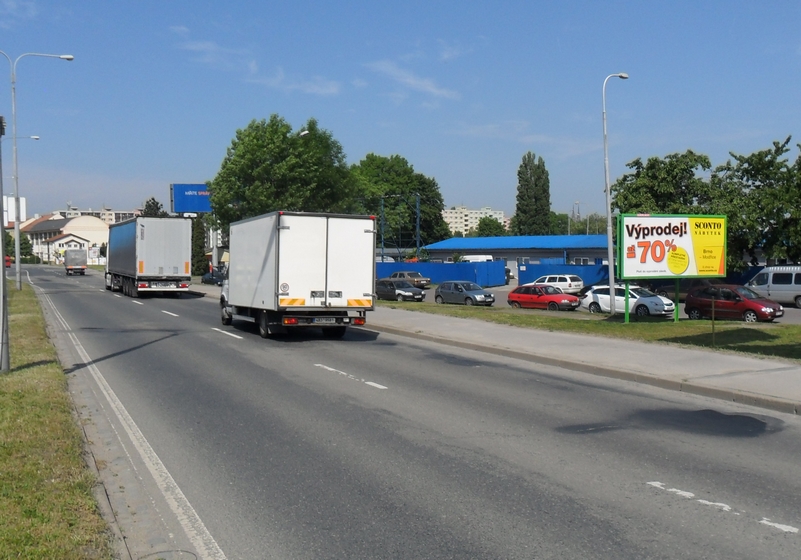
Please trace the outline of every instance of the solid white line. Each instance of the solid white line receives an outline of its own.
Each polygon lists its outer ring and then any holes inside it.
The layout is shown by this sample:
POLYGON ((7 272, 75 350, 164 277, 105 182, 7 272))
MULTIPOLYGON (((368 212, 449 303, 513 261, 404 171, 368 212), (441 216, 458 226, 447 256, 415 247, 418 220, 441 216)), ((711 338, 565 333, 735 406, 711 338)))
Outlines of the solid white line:
POLYGON ((135 300, 132 300, 133 303, 140 305, 144 305, 143 303, 135 300))
POLYGON ((78 354, 83 361, 123 427, 154 479, 156 484, 186 533, 188 538, 203 559, 210 560, 226 560, 226 556, 217 544, 190 503, 126 410, 87 353, 46 292, 42 291, 44 298, 51 308, 59 321, 64 327, 78 354))
POLYGON ((220 328, 212 328, 212 330, 216 331, 234 338, 241 339, 244 337, 219 329, 220 328))
POLYGON ((174 317, 178 317, 178 315, 174 313, 168 312, 170 311, 161 310, 161 312, 169 315, 174 317))

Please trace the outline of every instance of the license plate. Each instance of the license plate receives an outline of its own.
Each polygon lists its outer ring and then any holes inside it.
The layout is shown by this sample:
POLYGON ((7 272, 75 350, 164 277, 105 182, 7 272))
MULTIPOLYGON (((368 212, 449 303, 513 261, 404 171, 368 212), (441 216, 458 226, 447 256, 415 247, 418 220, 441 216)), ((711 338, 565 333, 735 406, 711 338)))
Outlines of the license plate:
POLYGON ((175 284, 170 282, 152 282, 151 285, 152 287, 165 288, 171 288, 175 287, 175 284))
POLYGON ((775 315, 776 317, 780 317, 784 315, 783 311, 777 311, 775 315))
POLYGON ((485 298, 485 301, 490 302, 494 302, 494 298, 485 298))
POLYGON ((316 318, 314 319, 314 323, 321 324, 329 324, 336 323, 336 319, 332 317, 324 317, 322 318, 316 318))

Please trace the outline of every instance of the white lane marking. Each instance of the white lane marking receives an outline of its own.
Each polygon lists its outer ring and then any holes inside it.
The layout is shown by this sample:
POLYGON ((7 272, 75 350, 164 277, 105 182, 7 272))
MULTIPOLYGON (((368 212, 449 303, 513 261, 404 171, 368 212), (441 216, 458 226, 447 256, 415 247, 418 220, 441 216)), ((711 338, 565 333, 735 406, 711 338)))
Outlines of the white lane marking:
MULTIPOLYGON (((764 518, 758 523, 778 529, 782 531, 796 534, 799 533, 800 529, 792 526, 771 522, 769 518, 762 517, 764 518)), ((732 507, 724 503, 706 501, 708 500, 698 499, 696 501, 703 505, 713 506, 722 510, 722 511, 736 515, 740 515, 740 513, 732 511, 732 507)), ((664 484, 660 482, 655 481, 646 483, 649 485, 664 490, 675 493, 684 497, 695 497, 692 493, 675 489, 667 489, 664 484)))
MULTIPOLYGON (((705 500, 699 499, 698 502, 704 505, 712 506, 720 509, 726 512, 731 512, 732 508, 728 505, 723 503, 712 502, 705 500)), ((739 513, 735 513, 735 515, 739 515, 739 513)))
MULTIPOLYGON (((37 286, 41 293, 72 342, 79 356, 84 363, 123 427, 171 509, 176 516, 190 541, 204 560, 226 560, 226 556, 215 541, 190 503, 126 410, 75 335, 46 292, 37 286)), ((123 441, 119 438, 121 446, 125 449, 123 441)))
POLYGON ((363 383, 367 385, 381 389, 388 389, 385 386, 359 378, 351 374, 330 367, 323 364, 313 364, 316 366, 343 376, 351 380, 357 381, 363 383))
POLYGON ((120 298, 123 297, 119 294, 114 294, 113 293, 114 297, 120 298))
POLYGON ((178 317, 178 315, 174 313, 165 310, 161 310, 161 312, 169 315, 174 317, 178 317))
POLYGON ((242 336, 236 335, 220 329, 218 328, 212 328, 212 330, 216 331, 234 338, 240 339, 244 338, 242 336))
POLYGON ((140 305, 144 305, 143 303, 135 300, 132 300, 133 303, 140 305))
POLYGON ((786 532, 797 533, 799 532, 799 529, 794 527, 771 522, 768 518, 763 518, 759 523, 776 528, 786 532))

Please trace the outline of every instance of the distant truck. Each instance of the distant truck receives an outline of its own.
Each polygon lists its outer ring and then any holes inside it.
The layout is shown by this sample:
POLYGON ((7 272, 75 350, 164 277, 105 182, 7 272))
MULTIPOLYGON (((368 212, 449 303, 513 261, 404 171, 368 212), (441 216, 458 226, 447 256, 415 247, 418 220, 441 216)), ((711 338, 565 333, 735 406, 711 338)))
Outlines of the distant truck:
POLYGON ((111 225, 109 229, 109 239, 107 247, 105 277, 106 290, 121 291, 124 295, 136 298, 142 293, 178 294, 188 292, 191 279, 191 220, 182 218, 166 218, 138 217, 132 220, 111 225))
POLYGON ((366 324, 366 312, 374 309, 375 277, 375 218, 368 216, 282 212, 274 212, 231 224, 229 239, 229 263, 220 298, 222 325, 230 325, 235 317, 256 322, 263 338, 292 329, 319 327, 327 338, 342 338, 348 326, 366 324))
POLYGON ((81 275, 85 275, 87 266, 87 253, 86 249, 65 249, 64 262, 65 270, 67 275, 73 275, 77 274, 81 275))

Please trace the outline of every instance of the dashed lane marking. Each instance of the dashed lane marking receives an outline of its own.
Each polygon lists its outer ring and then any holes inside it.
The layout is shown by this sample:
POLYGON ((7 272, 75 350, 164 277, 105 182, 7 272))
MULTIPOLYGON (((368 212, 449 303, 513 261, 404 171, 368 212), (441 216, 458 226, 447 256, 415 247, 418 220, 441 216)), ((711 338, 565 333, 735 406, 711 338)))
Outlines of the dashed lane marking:
POLYGON ((143 303, 135 300, 132 300, 133 303, 140 305, 144 305, 143 303))
POLYGON ((313 364, 316 366, 343 376, 351 380, 357 381, 376 388, 383 389, 388 389, 388 387, 369 381, 359 378, 353 375, 322 364, 313 364))
POLYGON ((178 315, 174 313, 165 310, 161 310, 161 312, 174 317, 178 317, 178 315))
POLYGON ((218 328, 212 328, 212 330, 213 330, 231 337, 238 339, 242 339, 243 337, 223 330, 218 328))

